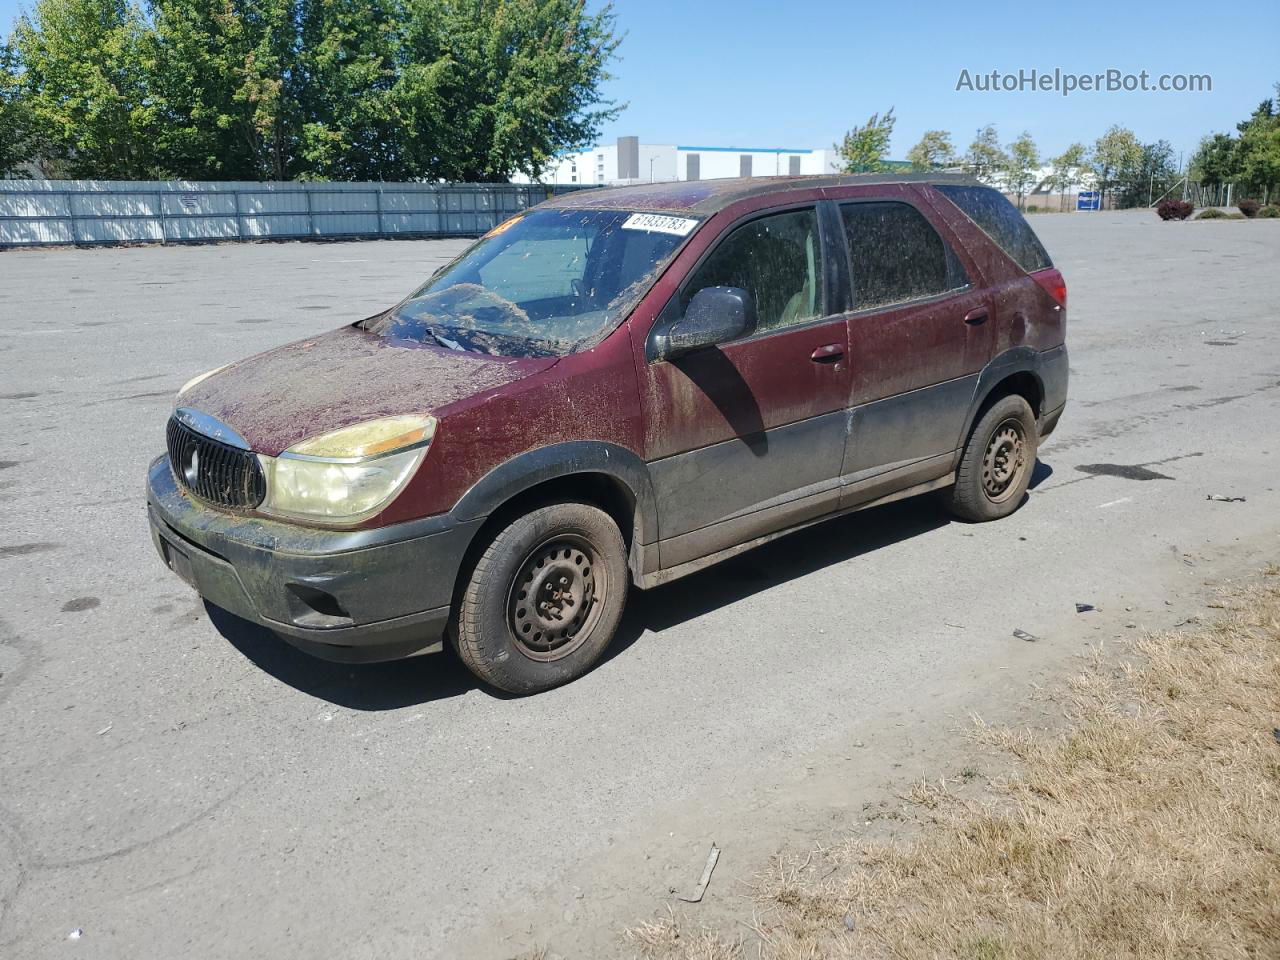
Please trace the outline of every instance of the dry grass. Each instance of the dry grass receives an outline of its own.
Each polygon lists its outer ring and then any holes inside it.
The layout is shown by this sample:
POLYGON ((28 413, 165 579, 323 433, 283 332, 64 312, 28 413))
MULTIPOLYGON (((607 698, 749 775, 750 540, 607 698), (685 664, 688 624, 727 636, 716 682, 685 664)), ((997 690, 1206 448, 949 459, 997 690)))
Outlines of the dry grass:
POLYGON ((626 930, 623 935, 625 941, 647 958, 678 958, 682 960, 743 960, 741 943, 728 941, 715 932, 707 929, 687 931, 674 913, 669 911, 668 916, 659 920, 643 922, 626 930))
POLYGON ((1280 958, 1280 744, 1272 732, 1280 723, 1280 568, 1271 565, 1258 584, 1223 598, 1223 617, 1213 625, 1141 639, 1129 664, 1095 657, 1060 696, 1071 720, 1064 733, 1037 734, 978 726, 979 741, 1017 759, 1018 775, 995 781, 981 801, 961 800, 944 781, 917 784, 902 797, 920 808, 923 820, 913 840, 875 847, 854 841, 812 854, 802 864, 781 858, 760 878, 755 929, 760 939, 744 948, 703 930, 693 939, 682 938, 673 917, 665 936, 655 928, 630 940, 645 956, 669 960, 726 960, 747 956, 789 960, 837 957, 960 958, 967 960, 1111 960, 1115 958, 1280 958))

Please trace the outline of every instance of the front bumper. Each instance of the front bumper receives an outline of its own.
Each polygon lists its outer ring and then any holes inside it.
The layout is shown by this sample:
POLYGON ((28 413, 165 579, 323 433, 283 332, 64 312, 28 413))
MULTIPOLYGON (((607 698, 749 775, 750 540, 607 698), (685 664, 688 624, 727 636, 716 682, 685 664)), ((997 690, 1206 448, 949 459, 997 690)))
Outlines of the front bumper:
POLYGON ((348 531, 322 530, 214 509, 188 496, 176 484, 166 455, 152 462, 147 481, 148 511, 153 540, 163 561, 210 603, 273 631, 310 654, 343 663, 393 659, 424 650, 440 641, 448 618, 455 581, 467 549, 482 519, 459 522, 446 514, 382 528, 348 531))

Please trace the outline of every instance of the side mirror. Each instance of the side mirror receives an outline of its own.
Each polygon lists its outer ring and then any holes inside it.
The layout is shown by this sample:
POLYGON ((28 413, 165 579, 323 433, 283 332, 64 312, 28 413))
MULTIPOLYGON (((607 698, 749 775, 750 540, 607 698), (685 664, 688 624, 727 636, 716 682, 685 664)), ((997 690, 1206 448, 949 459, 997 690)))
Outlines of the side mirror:
POLYGON ((656 360, 670 360, 696 350, 734 339, 755 330, 755 313, 752 297, 746 290, 734 287, 718 286, 700 289, 692 298, 684 315, 660 333, 655 333, 652 338, 652 358, 656 360))

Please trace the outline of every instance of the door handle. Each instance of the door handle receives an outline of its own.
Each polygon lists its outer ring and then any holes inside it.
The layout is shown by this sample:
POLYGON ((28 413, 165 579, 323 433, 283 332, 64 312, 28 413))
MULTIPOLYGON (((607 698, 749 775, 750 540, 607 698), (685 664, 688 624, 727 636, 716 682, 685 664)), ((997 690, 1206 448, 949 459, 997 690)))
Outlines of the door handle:
POLYGON ((820 363, 828 363, 837 362, 844 357, 844 349, 843 345, 833 343, 816 348, 811 354, 811 360, 820 363))
POLYGON ((988 310, 985 306, 976 308, 968 312, 964 317, 964 322, 969 325, 978 325, 986 321, 988 317, 988 310))

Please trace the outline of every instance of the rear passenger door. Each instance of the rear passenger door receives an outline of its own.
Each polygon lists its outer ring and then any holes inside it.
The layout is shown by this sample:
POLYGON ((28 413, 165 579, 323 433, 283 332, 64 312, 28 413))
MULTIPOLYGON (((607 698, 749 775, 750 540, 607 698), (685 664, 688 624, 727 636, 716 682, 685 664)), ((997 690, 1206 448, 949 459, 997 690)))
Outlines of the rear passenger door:
POLYGON ((981 370, 992 354, 990 303, 972 262, 909 191, 839 202, 840 220, 848 254, 852 310, 848 316, 850 343, 850 429, 842 478, 845 486, 841 506, 848 506, 943 476, 953 469, 956 446, 981 370))

